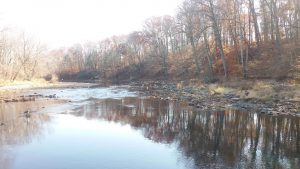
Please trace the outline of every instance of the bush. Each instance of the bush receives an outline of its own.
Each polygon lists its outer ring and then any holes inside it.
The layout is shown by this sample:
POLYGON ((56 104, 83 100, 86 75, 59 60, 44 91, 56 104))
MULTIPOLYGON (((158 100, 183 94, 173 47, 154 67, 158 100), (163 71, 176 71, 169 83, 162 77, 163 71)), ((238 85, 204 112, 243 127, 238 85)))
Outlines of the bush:
POLYGON ((48 75, 44 76, 44 79, 47 81, 51 81, 53 77, 52 74, 46 74, 48 75))
POLYGON ((79 80, 94 80, 98 78, 99 73, 94 71, 82 71, 80 72, 76 75, 76 79, 79 80))
POLYGON ((208 84, 213 83, 215 83, 219 81, 219 78, 215 76, 207 76, 205 77, 204 78, 204 83, 208 84))
POLYGON ((58 73, 58 77, 60 80, 61 81, 84 81, 100 79, 100 73, 96 71, 81 71, 76 73, 62 72, 58 73))

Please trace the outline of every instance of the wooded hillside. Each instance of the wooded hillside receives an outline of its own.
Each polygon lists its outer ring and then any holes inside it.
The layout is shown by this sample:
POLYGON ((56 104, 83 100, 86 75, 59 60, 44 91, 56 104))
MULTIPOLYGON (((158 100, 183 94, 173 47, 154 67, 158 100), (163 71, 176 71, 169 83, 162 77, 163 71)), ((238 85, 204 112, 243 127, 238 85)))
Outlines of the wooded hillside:
MULTIPOLYGON (((138 30, 126 35, 116 36, 97 42, 90 42, 82 44, 76 44, 71 47, 54 50, 48 53, 49 63, 54 64, 52 73, 56 72, 61 79, 78 79, 86 80, 90 79, 107 78, 122 80, 149 79, 178 79, 199 78, 207 82, 213 82, 221 79, 240 78, 273 78, 277 79, 294 78, 299 78, 300 41, 300 0, 185 0, 179 7, 176 16, 161 16, 149 18, 144 22, 143 30, 138 30)), ((13 80, 20 75, 28 77, 28 72, 35 73, 28 67, 27 46, 24 38, 23 48, 20 54, 11 51, 7 46, 7 41, 2 38, 0 59, 1 65, 1 74, 13 80), (14 62, 17 66, 16 73, 4 73, 12 69, 9 65, 14 62), (18 68, 24 73, 19 73, 18 68)), ((32 52, 28 54, 35 55, 32 52)))

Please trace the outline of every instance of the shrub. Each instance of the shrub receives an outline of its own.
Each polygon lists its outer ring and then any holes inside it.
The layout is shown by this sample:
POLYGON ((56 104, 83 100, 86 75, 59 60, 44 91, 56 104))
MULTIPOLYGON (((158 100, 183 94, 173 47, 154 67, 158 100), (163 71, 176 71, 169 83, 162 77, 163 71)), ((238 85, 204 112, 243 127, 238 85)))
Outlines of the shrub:
POLYGON ((52 74, 46 74, 48 75, 44 76, 44 79, 47 81, 51 81, 53 77, 52 74))
POLYGON ((93 80, 98 78, 98 74, 100 74, 94 71, 82 71, 80 72, 76 75, 76 79, 79 80, 93 80))
POLYGON ((213 83, 215 83, 219 81, 219 78, 216 76, 207 76, 205 77, 204 78, 204 83, 208 84, 213 83))

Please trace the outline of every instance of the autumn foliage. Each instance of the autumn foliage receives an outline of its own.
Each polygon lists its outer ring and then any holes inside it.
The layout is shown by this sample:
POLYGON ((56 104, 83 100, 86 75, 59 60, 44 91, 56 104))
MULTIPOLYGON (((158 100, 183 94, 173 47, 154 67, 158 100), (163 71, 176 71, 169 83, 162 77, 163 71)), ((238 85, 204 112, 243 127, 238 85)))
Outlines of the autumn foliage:
MULTIPOLYGON (((276 79, 297 78, 298 64, 300 53, 300 4, 299 0, 184 0, 175 16, 161 16, 149 18, 144 22, 142 30, 135 31, 127 35, 115 36, 96 42, 89 42, 82 44, 75 44, 68 48, 63 48, 51 51, 46 55, 48 59, 45 63, 53 65, 48 73, 56 73, 61 80, 84 80, 107 79, 118 81, 127 81, 143 79, 183 79, 198 78, 208 82, 214 82, 220 80, 248 78, 272 78, 276 79)), ((16 62, 12 62, 11 65, 19 65, 23 68, 7 76, 13 80, 18 77, 23 77, 26 72, 35 72, 35 62, 26 59, 31 57, 18 57, 14 55, 16 62)), ((10 68, 3 67, 2 74, 10 68)), ((4 65, 2 53, 0 62, 4 65)))

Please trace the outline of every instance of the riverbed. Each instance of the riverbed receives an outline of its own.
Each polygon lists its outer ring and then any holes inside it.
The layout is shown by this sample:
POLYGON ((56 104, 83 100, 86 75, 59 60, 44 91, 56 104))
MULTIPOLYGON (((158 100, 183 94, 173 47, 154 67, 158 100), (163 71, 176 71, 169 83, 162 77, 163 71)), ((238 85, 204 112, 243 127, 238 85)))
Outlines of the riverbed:
POLYGON ((144 96, 141 92, 129 90, 129 86, 112 86, 110 87, 90 87, 35 89, 29 89, 22 91, 22 95, 30 95, 34 94, 54 96, 56 97, 41 97, 34 101, 20 102, 0 103, 0 169, 7 169, 100 169, 183 169, 216 168, 300 168, 300 118, 283 114, 274 116, 239 109, 227 108, 225 110, 211 111, 196 109, 183 102, 172 100, 163 100, 149 96, 144 96))

